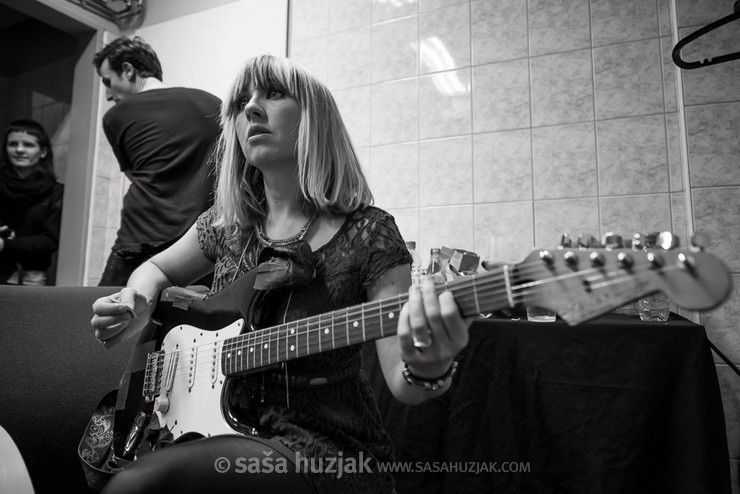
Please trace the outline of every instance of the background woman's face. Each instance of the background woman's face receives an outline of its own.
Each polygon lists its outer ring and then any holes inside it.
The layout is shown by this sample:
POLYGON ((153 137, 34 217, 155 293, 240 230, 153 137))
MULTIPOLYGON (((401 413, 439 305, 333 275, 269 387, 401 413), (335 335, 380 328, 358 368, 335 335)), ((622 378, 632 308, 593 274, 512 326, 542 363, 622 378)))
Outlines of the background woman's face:
POLYGON ((6 151, 11 164, 17 168, 27 169, 37 166, 42 158, 46 156, 47 150, 41 147, 36 136, 20 131, 14 131, 9 133, 6 142, 6 151))

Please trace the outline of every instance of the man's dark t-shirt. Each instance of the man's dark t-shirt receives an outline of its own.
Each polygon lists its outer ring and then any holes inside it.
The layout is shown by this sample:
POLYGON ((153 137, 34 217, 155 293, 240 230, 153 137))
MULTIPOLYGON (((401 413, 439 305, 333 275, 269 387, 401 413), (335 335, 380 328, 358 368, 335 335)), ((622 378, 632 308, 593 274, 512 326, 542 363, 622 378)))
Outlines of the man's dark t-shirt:
POLYGON ((153 247, 178 239, 212 203, 213 175, 209 159, 219 133, 220 100, 207 92, 195 89, 178 87, 148 90, 126 98, 110 109, 103 117, 103 128, 122 171, 132 183, 124 197, 121 222, 114 248, 140 252, 144 246, 153 247))

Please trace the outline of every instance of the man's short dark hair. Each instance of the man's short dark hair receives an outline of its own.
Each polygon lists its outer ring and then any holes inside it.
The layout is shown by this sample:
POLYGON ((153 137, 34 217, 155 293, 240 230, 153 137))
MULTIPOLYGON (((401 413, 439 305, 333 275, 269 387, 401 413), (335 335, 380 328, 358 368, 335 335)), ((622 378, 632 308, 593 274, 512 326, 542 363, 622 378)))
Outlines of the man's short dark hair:
POLYGON ((94 55, 93 62, 98 71, 103 63, 107 58, 110 69, 120 76, 123 70, 123 63, 128 62, 133 66, 139 76, 144 77, 154 77, 162 82, 162 70, 160 62, 156 53, 144 40, 137 36, 131 39, 126 37, 122 37, 115 40, 108 44, 94 55))

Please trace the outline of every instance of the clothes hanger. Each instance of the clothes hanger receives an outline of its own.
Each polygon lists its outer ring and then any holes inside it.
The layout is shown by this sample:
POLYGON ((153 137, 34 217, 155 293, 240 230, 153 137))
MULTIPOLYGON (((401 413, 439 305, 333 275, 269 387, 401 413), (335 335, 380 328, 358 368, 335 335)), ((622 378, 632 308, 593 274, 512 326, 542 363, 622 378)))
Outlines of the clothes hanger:
POLYGON ((740 0, 734 2, 733 13, 717 20, 696 31, 685 37, 677 43, 673 50, 672 55, 673 60, 676 65, 684 69, 694 69, 733 60, 740 58, 740 51, 733 53, 705 59, 702 61, 695 61, 691 62, 681 59, 681 50, 692 41, 726 24, 735 20, 740 19, 740 0))

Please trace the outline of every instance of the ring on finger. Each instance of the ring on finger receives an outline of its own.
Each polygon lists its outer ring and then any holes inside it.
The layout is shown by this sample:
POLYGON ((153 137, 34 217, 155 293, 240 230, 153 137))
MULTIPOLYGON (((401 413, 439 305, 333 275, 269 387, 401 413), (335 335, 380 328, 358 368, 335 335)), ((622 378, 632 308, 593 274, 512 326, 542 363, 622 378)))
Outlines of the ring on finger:
POLYGON ((428 332, 428 336, 427 341, 423 341, 419 339, 415 334, 413 337, 413 344, 416 349, 420 351, 423 351, 423 349, 430 347, 432 343, 431 332, 428 332))

